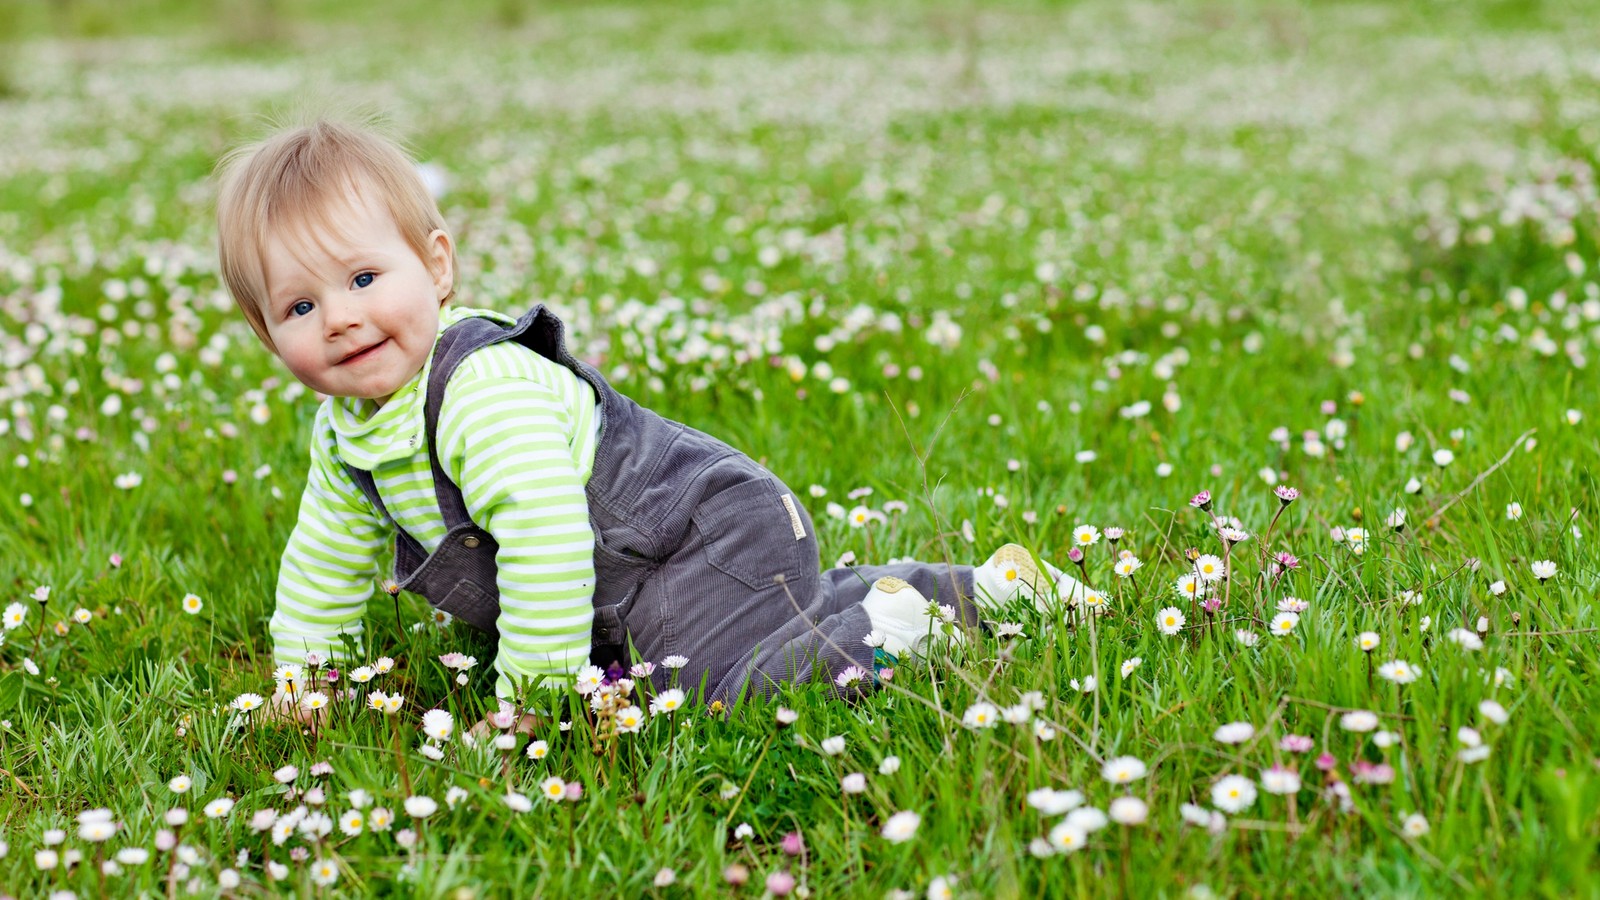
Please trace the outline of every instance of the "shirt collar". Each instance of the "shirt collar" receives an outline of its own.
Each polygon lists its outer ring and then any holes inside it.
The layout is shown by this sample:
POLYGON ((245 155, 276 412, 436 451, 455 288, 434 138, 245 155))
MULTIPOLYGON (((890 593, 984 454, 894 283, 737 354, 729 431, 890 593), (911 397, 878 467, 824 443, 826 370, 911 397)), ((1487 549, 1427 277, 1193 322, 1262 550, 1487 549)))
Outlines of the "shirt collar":
MULTIPOLYGON (((381 464, 407 458, 418 452, 426 452, 425 415, 426 392, 433 361, 431 348, 422 370, 402 387, 379 409, 372 400, 340 397, 330 398, 330 418, 335 436, 337 455, 344 463, 369 472, 381 464)), ((503 323, 514 321, 505 315, 482 309, 452 306, 445 309, 440 315, 439 332, 468 317, 479 316, 492 318, 503 323)))
POLYGON ((402 387, 379 409, 372 400, 341 397, 330 398, 330 419, 335 437, 338 458, 355 468, 371 471, 381 464, 409 457, 425 443, 425 393, 433 357, 431 350, 422 370, 402 387))

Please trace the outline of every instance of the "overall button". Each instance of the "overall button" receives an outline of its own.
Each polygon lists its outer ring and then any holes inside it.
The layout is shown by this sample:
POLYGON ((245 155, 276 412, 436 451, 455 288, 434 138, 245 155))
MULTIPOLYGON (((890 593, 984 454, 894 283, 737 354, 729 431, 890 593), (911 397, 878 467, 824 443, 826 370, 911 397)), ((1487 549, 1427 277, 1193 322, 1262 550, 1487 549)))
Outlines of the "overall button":
POLYGON ((469 549, 476 549, 480 544, 480 539, 475 536, 468 536, 463 539, 463 545, 469 549))

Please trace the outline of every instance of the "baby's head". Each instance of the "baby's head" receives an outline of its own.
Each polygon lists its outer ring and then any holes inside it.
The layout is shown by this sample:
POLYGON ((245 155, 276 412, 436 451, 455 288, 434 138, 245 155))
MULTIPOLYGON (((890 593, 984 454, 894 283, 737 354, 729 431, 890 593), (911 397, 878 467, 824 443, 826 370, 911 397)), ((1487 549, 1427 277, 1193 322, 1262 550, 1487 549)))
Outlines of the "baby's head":
POLYGON ((446 224, 410 159, 398 145, 368 129, 319 121, 281 132, 260 143, 236 149, 221 161, 218 207, 219 253, 223 278, 242 312, 264 344, 306 385, 326 394, 384 401, 422 369, 433 346, 442 307, 453 296, 454 248, 446 224))

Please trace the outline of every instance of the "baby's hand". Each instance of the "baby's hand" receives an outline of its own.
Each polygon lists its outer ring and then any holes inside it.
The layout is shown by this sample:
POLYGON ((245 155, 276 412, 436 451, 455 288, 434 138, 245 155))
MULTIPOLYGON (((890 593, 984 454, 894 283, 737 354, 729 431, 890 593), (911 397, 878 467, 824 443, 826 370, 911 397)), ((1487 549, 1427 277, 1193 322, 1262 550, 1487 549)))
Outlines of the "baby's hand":
POLYGON ((281 689, 274 693, 271 699, 266 705, 266 715, 256 717, 257 725, 292 723, 307 725, 326 717, 327 712, 326 708, 318 710, 307 709, 301 702, 302 692, 291 694, 281 689))
POLYGON ((542 726, 542 721, 534 715, 525 713, 519 716, 507 709, 496 713, 489 714, 469 729, 469 735, 476 739, 490 739, 508 729, 517 734, 532 734, 542 726))

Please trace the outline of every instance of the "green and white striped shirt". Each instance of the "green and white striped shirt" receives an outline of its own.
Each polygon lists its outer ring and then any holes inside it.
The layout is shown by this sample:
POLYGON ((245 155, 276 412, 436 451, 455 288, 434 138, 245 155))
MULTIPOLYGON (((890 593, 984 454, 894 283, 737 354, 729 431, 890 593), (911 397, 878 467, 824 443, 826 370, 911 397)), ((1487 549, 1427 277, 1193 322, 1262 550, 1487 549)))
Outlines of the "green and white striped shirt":
MULTIPOLYGON (((452 375, 438 425, 437 446, 441 467, 461 490, 471 520, 496 538, 500 605, 496 693, 509 700, 525 678, 571 675, 588 662, 593 614, 593 536, 584 489, 593 467, 599 421, 594 390, 568 369, 513 342, 502 342, 470 354, 452 375)), ((342 657, 341 632, 361 640, 363 611, 374 593, 379 561, 393 535, 391 524, 364 497, 342 464, 372 472, 380 496, 396 523, 431 555, 447 532, 436 498, 424 430, 424 398, 432 357, 421 372, 379 409, 372 401, 332 397, 320 407, 315 422, 309 474, 295 527, 283 554, 270 629, 277 663, 301 662, 312 650, 333 661, 342 657)), ((509 317, 482 309, 447 308, 441 316, 440 330, 468 316, 483 316, 510 323, 509 317)))

